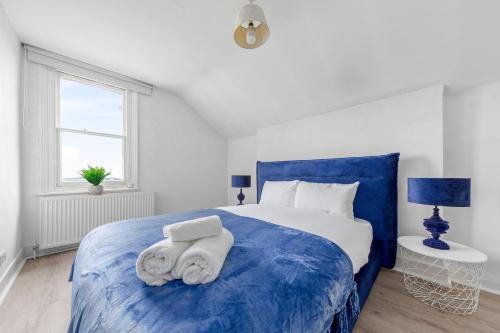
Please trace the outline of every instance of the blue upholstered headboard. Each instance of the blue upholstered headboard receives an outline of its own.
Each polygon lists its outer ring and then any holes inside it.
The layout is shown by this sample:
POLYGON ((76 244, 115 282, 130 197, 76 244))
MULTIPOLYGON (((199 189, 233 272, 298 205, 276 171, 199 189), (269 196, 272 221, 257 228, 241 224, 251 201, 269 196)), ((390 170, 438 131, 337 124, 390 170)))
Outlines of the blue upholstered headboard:
POLYGON ((360 157, 286 161, 268 162, 257 162, 257 199, 259 203, 262 189, 266 180, 276 181, 285 180, 299 180, 322 183, 349 183, 360 182, 354 203, 354 216, 370 221, 373 227, 374 241, 381 242, 383 254, 382 263, 384 267, 392 268, 395 264, 397 240, 397 177, 399 153, 394 153, 388 155, 360 157))

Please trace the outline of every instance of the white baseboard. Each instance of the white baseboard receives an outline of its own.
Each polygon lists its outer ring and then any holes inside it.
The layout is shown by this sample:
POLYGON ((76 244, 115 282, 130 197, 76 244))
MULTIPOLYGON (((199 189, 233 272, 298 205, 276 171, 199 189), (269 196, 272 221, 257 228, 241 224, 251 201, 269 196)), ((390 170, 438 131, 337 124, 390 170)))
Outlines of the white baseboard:
POLYGON ((4 273, 0 278, 0 306, 1 306, 8 293, 10 289, 14 283, 26 260, 23 255, 23 249, 21 249, 16 255, 14 259, 10 264, 7 269, 4 273))
POLYGON ((496 275, 492 274, 485 273, 483 277, 483 279, 481 287, 482 290, 498 295, 500 295, 500 277, 496 275))
MULTIPOLYGON (((0 306, 1 306, 8 293, 15 281, 18 275, 25 263, 27 259, 33 258, 33 252, 31 246, 26 246, 19 251, 4 273, 0 278, 0 306)), ((37 250, 37 256, 43 256, 62 252, 72 250, 78 248, 78 244, 75 244, 67 246, 49 249, 41 250, 37 250)))

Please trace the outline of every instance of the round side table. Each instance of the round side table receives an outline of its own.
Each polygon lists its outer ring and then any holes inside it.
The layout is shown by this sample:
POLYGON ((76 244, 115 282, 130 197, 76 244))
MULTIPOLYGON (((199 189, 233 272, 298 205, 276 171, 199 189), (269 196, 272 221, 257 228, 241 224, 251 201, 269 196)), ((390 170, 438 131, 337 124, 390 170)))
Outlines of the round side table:
POLYGON ((425 246, 422 242, 426 237, 414 236, 404 236, 398 238, 398 250, 403 269, 405 287, 411 295, 428 305, 446 312, 461 314, 471 314, 477 310, 482 276, 487 257, 484 253, 467 246, 448 241, 451 250, 440 250, 425 246))

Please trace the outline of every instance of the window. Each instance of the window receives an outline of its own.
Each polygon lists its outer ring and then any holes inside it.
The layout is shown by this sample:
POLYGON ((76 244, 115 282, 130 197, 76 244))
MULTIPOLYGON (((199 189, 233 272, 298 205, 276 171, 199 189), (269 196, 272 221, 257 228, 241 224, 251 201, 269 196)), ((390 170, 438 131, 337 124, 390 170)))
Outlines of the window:
POLYGON ((126 133, 126 94, 124 90, 64 74, 59 74, 59 98, 57 119, 58 159, 58 186, 73 186, 85 182, 79 174, 79 171, 88 165, 101 166, 112 173, 106 179, 107 185, 121 185, 126 181, 124 172, 126 155, 125 149, 126 133))
POLYGON ((39 195, 54 195, 87 191, 88 183, 80 177, 79 171, 88 165, 101 166, 113 173, 105 179, 103 186, 117 190, 138 188, 138 134, 137 119, 139 94, 151 96, 152 86, 125 76, 48 51, 26 45, 26 82, 25 86, 27 114, 23 108, 23 124, 29 139, 36 151, 36 158, 30 161, 39 185, 39 195))

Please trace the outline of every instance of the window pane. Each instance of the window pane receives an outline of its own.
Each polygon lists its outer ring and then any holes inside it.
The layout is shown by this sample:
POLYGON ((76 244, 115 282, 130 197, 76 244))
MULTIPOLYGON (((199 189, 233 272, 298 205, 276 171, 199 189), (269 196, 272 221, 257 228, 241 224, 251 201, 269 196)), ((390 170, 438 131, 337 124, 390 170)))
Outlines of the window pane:
POLYGON ((106 178, 106 180, 115 181, 123 180, 123 140, 118 138, 113 138, 67 132, 62 131, 60 135, 61 143, 61 156, 62 168, 61 172, 63 181, 74 181, 82 179, 78 172, 89 165, 94 166, 100 166, 111 172, 111 175, 106 178))
POLYGON ((92 85, 66 79, 60 79, 60 126, 64 128, 83 130, 112 134, 124 134, 123 123, 123 94, 115 91, 92 85))

